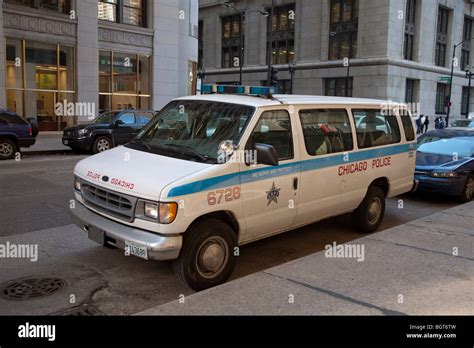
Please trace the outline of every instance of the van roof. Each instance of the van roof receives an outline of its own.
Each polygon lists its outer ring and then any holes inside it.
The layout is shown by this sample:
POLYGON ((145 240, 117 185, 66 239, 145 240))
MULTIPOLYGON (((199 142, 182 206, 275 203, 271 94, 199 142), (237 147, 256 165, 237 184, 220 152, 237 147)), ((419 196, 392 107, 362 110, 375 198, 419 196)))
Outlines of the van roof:
MULTIPOLYGON (((366 105, 379 106, 381 107, 389 102, 385 100, 358 98, 335 97, 325 96, 295 95, 274 95, 272 99, 269 99, 252 96, 224 94, 207 94, 205 95, 198 95, 179 98, 177 100, 194 100, 211 101, 227 103, 240 104, 256 107, 296 104, 300 105, 317 104, 326 105, 324 104, 345 105, 366 105)), ((391 105, 406 105, 399 103, 391 102, 391 105)))

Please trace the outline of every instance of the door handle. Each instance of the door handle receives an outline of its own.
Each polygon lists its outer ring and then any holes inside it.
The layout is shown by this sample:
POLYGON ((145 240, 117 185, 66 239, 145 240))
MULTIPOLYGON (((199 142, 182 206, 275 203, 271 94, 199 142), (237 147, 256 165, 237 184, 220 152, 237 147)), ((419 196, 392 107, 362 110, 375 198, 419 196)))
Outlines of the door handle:
POLYGON ((294 178, 293 181, 293 186, 294 190, 298 190, 298 185, 299 183, 298 178, 294 178))

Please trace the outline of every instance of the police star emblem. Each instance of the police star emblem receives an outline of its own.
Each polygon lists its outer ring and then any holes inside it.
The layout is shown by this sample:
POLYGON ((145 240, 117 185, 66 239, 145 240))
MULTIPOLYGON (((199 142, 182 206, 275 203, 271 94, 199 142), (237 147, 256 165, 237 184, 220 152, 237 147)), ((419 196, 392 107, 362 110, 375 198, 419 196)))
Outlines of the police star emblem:
POLYGON ((274 181, 272 187, 270 191, 267 191, 267 198, 268 202, 267 206, 269 206, 272 202, 276 202, 274 203, 278 204, 278 197, 279 199, 281 189, 277 188, 275 184, 275 182, 274 181))

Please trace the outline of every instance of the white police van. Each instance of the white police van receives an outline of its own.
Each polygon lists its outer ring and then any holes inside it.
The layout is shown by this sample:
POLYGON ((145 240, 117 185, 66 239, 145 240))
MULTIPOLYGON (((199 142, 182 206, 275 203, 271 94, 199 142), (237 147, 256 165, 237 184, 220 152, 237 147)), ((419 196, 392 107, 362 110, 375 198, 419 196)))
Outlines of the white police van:
MULTIPOLYGON (((233 271, 239 251, 239 246, 338 215, 352 212, 353 223, 359 232, 368 233, 376 231, 384 217, 385 199, 410 191, 414 184, 415 152, 415 136, 411 115, 404 105, 375 100, 330 97, 278 95, 263 97, 221 94, 211 94, 177 99, 168 104, 131 143, 83 160, 75 168, 75 198, 78 202, 71 210, 75 222, 93 240, 103 245, 121 248, 128 254, 151 260, 174 260, 175 269, 182 279, 196 291, 224 283, 233 271)), ((250 88, 251 94, 262 94, 262 88, 250 88)))

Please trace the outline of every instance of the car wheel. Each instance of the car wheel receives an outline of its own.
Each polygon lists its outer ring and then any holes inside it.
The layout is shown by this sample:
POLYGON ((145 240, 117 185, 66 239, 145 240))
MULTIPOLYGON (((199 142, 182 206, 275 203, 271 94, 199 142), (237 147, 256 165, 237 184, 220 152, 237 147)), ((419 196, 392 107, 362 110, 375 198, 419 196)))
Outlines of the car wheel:
POLYGON ((112 145, 110 140, 111 139, 106 136, 100 136, 95 139, 94 144, 92 148, 93 153, 95 154, 99 153, 104 152, 111 149, 112 147, 112 145))
POLYGON ((362 203, 352 214, 352 222, 357 231, 361 233, 373 233, 378 229, 383 220, 385 212, 385 195, 382 189, 376 186, 371 186, 368 191, 362 203))
POLYGON ((11 159, 15 158, 16 153, 19 151, 18 145, 13 141, 9 139, 0 139, 0 159, 5 160, 11 159))
POLYGON ((227 224, 219 220, 211 219, 199 222, 194 225, 185 233, 184 238, 183 245, 180 256, 173 264, 173 268, 178 277, 185 283, 195 291, 199 291, 219 285, 227 281, 235 268, 236 258, 234 254, 234 250, 237 246, 237 238, 232 228, 227 224))
POLYGON ((470 174, 472 175, 469 175, 466 181, 465 186, 461 195, 458 199, 463 203, 467 203, 472 201, 474 197, 474 175, 470 174))

